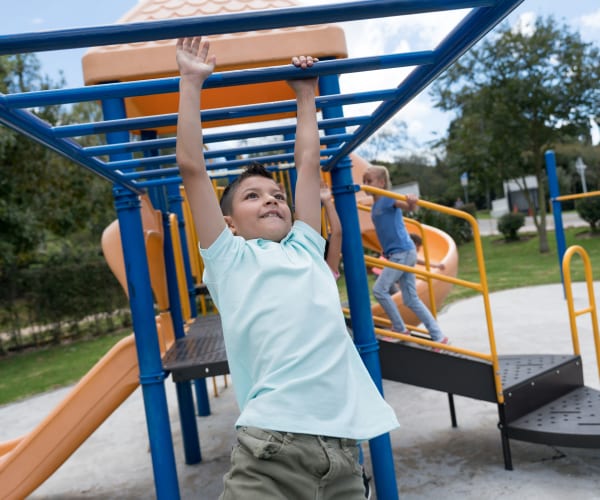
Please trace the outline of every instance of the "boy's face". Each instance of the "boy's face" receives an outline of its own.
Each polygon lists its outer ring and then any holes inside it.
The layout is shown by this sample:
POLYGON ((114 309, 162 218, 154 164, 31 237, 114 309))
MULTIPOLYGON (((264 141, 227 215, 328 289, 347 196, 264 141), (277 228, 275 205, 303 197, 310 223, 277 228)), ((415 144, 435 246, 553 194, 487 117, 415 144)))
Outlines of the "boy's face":
POLYGON ((259 238, 279 242, 289 233, 292 223, 291 211, 287 204, 285 192, 274 180, 259 176, 252 176, 243 180, 233 195, 232 204, 232 212, 230 216, 225 216, 225 221, 234 234, 241 236, 247 240, 259 238))

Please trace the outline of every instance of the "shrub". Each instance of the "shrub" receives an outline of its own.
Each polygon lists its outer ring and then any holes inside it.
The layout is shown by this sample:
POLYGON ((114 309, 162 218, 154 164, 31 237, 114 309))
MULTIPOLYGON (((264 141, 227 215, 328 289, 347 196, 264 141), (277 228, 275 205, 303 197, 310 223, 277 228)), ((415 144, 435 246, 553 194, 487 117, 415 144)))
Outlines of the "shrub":
POLYGON ((498 220, 497 227, 499 232, 503 234, 505 241, 515 241, 519 240, 518 230, 523 226, 525 222, 525 216, 521 213, 508 213, 501 216, 498 220))
MULTIPOLYGON (((463 219, 432 210, 419 209, 415 214, 410 214, 414 219, 424 224, 435 227, 445 232, 451 236, 457 245, 471 241, 473 238, 473 232, 469 223, 463 219)), ((460 209, 475 216, 475 208, 474 204, 466 204, 460 209)))
POLYGON ((597 224, 600 220, 600 197, 589 197, 580 199, 576 202, 575 207, 577 212, 582 219, 589 223, 591 232, 596 232, 598 229, 597 224))

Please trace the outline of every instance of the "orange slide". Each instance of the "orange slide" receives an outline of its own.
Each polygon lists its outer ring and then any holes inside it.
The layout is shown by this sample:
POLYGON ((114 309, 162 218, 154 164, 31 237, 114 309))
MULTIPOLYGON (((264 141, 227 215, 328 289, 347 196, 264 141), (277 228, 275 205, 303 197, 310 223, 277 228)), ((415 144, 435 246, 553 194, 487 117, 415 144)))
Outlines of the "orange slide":
MULTIPOLYGON (((458 253, 455 241, 446 233, 429 225, 420 225, 424 234, 423 240, 427 246, 429 261, 436 264, 443 263, 444 269, 430 269, 431 272, 453 277, 457 277, 458 267, 458 253)), ((370 212, 359 210, 359 222, 364 247, 379 253, 382 251, 370 217, 370 212)), ((433 279, 432 283, 433 293, 436 309, 442 304, 444 299, 451 290, 452 284, 444 281, 433 279)), ((412 311, 405 306, 402 301, 402 294, 398 291, 393 297, 405 322, 410 325, 417 325, 421 322, 412 311)), ((351 155, 353 179, 356 184, 362 184, 362 177, 369 165, 367 161, 356 155, 351 155)), ((417 278, 417 293, 428 308, 432 308, 428 282, 417 278)), ((371 205, 372 201, 371 196, 360 190, 356 195, 358 205, 371 205)), ((405 221, 408 232, 420 234, 420 230, 417 224, 407 219, 405 221)), ((387 317, 384 310, 376 303, 372 308, 372 314, 377 317, 387 317)), ((419 252, 419 258, 425 260, 423 246, 419 252)), ((417 268, 425 270, 425 266, 417 266, 417 268)))
POLYGON ((134 338, 131 334, 117 343, 79 382, 68 395, 38 426, 25 436, 5 443, 0 443, 0 497, 4 500, 24 498, 50 476, 139 385, 139 373, 134 338))

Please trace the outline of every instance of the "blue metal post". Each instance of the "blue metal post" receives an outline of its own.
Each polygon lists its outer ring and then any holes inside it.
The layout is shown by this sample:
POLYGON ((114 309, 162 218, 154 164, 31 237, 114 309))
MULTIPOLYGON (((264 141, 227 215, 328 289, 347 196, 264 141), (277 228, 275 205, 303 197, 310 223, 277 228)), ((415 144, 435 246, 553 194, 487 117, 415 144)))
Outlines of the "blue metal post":
MULTIPOLYGON (((146 252, 140 208, 141 204, 137 195, 121 187, 114 186, 113 192, 120 228, 136 347, 149 437, 157 498, 163 499, 179 498, 179 490, 164 381, 166 376, 163 370, 154 312, 154 306, 147 259, 140 259, 146 252)), ((123 99, 116 98, 101 101, 105 120, 125 118, 126 113, 123 99)), ((128 132, 114 132, 106 135, 107 143, 111 144, 129 141, 128 132)), ((131 156, 127 152, 111 156, 111 160, 127 159, 131 156)))
POLYGON ((564 292, 564 278, 562 270, 562 262, 566 249, 566 244, 562 216, 562 207, 561 202, 557 199, 560 195, 560 191, 556 169, 555 155, 553 150, 548 150, 545 154, 546 167, 548 178, 549 193, 552 204, 552 210, 554 218, 555 228, 555 235, 557 247, 557 252, 560 274, 564 292))
POLYGON ((190 305, 191 317, 197 317, 196 295, 194 279, 192 275, 190 259, 188 248, 187 236, 185 230, 185 222, 182 205, 183 199, 181 195, 179 185, 174 184, 167 185, 168 204, 170 212, 177 216, 178 224, 178 230, 181 242, 183 263, 186 277, 187 287, 190 305))
MULTIPOLYGON (((292 198, 294 195, 296 186, 297 178, 297 173, 296 169, 292 169, 288 170, 289 174, 290 186, 290 190, 292 194, 292 198)), ((283 139, 284 137, 284 141, 291 140, 295 138, 295 134, 284 134, 283 139)), ((292 203, 294 204, 296 200, 292 199, 292 203)), ((293 152, 293 150, 289 150, 286 152, 293 152)))
MULTIPOLYGON (((199 463, 201 459, 201 453, 197 425, 195 417, 193 398, 190 382, 181 382, 176 384, 183 444, 186 463, 191 464, 199 463)), ((181 338, 185 335, 175 263, 175 259, 168 213, 163 213, 162 217, 164 237, 164 250, 168 292, 171 316, 173 323, 175 338, 181 338)))
MULTIPOLYGON (((167 212, 167 202, 164 190, 164 186, 154 186, 148 189, 148 193, 153 207, 163 212, 167 212)), ((158 135, 156 130, 141 130, 140 135, 142 141, 149 141, 156 140, 158 135)), ((159 157, 159 150, 155 148, 150 149, 144 149, 143 152, 144 158, 159 157)))
MULTIPOLYGON (((378 353, 378 343, 375 339, 368 284, 355 196, 356 189, 351 175, 351 161, 347 156, 331 171, 332 189, 343 230, 343 243, 342 247, 345 276, 351 314, 354 341, 366 367, 379 390, 383 395, 382 377, 378 353)), ((389 434, 385 434, 369 441, 377 496, 382 499, 397 499, 398 495, 393 456, 389 434)), ((339 82, 337 76, 320 77, 320 91, 322 95, 339 93, 339 82)), ((325 118, 343 116, 342 108, 327 108, 322 111, 325 118)), ((333 130, 329 133, 344 133, 344 130, 333 130)))
POLYGON ((133 325, 139 366, 140 378, 147 422, 155 484, 156 498, 168 500, 180 498, 164 381, 166 376, 163 370, 157 331, 154 314, 154 304, 151 289, 147 260, 139 257, 146 254, 140 210, 140 201, 138 196, 122 188, 114 188, 115 204, 121 229, 122 241, 133 325))
MULTIPOLYGON (((167 186, 169 207, 171 211, 177 215, 178 223, 178 229, 181 241, 182 253, 184 264, 189 299, 192 317, 197 317, 196 297, 195 286, 191 271, 191 266, 188 252, 187 239, 185 231, 185 222, 183 214, 182 205, 183 197, 181 196, 178 184, 171 184, 167 186)), ((194 380, 194 385, 197 403, 197 411, 199 416, 209 416, 211 412, 206 382, 206 378, 194 380)))

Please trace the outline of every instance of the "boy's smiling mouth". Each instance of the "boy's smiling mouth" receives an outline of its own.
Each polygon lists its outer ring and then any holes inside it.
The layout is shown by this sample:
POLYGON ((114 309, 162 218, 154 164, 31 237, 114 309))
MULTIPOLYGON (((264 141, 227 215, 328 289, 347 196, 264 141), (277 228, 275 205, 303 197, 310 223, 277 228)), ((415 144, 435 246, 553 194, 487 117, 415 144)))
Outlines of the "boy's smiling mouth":
POLYGON ((279 212, 275 211, 269 211, 259 217, 261 218, 265 218, 276 217, 282 219, 284 219, 283 218, 279 212))

